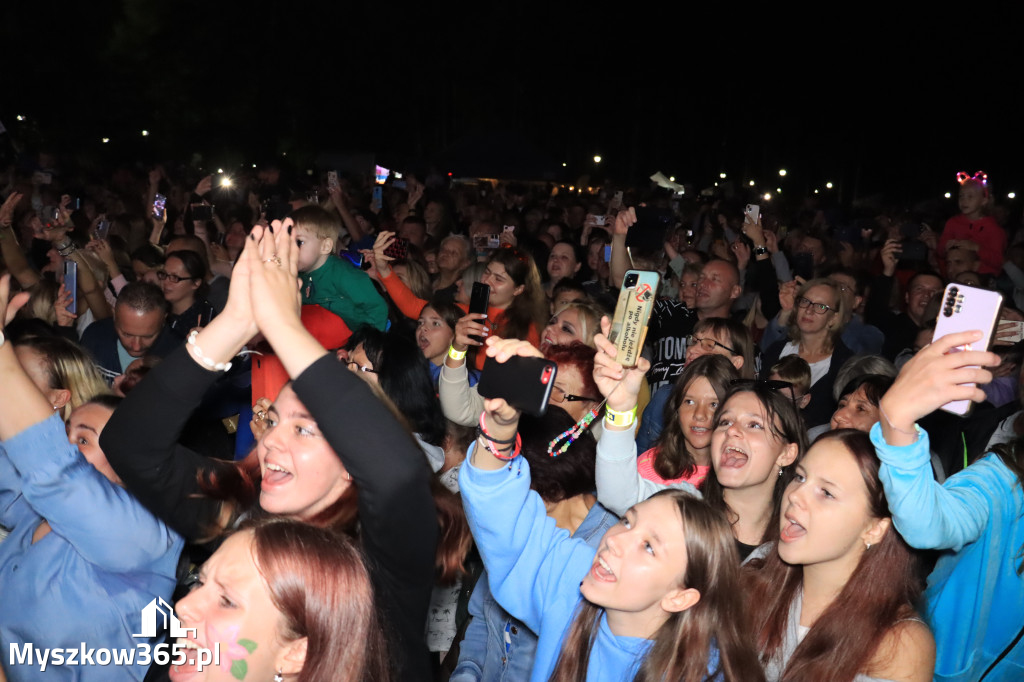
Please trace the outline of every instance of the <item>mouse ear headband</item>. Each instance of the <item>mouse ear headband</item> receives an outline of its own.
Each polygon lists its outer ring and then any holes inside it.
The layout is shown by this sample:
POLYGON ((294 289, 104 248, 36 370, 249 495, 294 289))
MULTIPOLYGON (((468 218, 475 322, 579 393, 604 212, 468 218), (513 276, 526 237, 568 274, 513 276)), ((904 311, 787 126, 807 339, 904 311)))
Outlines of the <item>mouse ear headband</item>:
POLYGON ((971 176, 964 172, 957 172, 957 182, 961 185, 968 181, 974 181, 980 184, 983 188, 986 197, 988 196, 987 175, 984 171, 979 170, 972 176, 971 176))

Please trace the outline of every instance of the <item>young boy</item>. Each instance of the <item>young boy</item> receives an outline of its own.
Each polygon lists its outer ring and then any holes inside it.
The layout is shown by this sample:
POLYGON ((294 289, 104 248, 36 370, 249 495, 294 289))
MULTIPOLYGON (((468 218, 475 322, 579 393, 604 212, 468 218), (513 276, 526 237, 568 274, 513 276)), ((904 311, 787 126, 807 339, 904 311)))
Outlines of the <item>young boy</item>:
POLYGON ((811 373, 809 364, 797 355, 791 355, 783 358, 770 368, 769 380, 790 383, 789 387, 782 389, 783 393, 789 397, 800 410, 805 409, 810 401, 811 373))
POLYGON ((334 255, 341 227, 336 217, 316 206, 306 206, 293 212, 294 233, 299 249, 298 268, 302 283, 302 304, 307 305, 316 304, 339 316, 352 331, 365 324, 384 331, 389 310, 367 274, 334 255))

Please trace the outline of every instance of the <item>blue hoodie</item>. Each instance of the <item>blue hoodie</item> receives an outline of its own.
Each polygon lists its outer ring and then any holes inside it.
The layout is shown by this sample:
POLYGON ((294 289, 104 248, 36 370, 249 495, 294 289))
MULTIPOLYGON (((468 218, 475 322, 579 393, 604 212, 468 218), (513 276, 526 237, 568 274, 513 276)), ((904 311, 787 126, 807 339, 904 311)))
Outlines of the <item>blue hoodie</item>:
MULTIPOLYGON (((929 578, 925 598, 925 616, 935 635, 937 652, 934 680, 977 681, 1001 654, 1024 627, 1024 579, 1016 572, 1022 561, 1020 554, 1024 542, 1024 494, 1016 475, 994 454, 987 455, 939 485, 932 477, 928 436, 921 428, 915 444, 899 447, 886 444, 877 423, 870 432, 881 462, 880 475, 897 530, 912 547, 946 549, 929 578)), ((1024 680, 1024 642, 1019 642, 984 679, 988 682, 1024 680)))
MULTIPOLYGON (((491 590, 501 605, 538 635, 535 663, 530 680, 537 682, 548 680, 557 660, 563 639, 581 601, 579 585, 593 565, 596 549, 557 526, 547 514, 540 496, 530 489, 530 466, 521 456, 499 470, 487 471, 473 467, 468 456, 459 473, 459 482, 468 520, 489 576, 491 590)), ((603 612, 589 660, 587 680, 614 682, 633 679, 653 640, 613 635, 608 625, 603 612)), ((709 656, 709 671, 718 668, 718 651, 712 650, 709 656)))

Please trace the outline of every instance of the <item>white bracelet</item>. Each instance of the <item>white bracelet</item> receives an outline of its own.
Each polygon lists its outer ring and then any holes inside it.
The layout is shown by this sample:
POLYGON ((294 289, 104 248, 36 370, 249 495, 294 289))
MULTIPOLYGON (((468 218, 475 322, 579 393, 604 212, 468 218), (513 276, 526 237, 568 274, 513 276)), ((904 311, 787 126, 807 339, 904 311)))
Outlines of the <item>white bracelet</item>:
POLYGON ((196 344, 197 330, 192 330, 187 338, 187 344, 191 349, 193 358, 206 368, 213 371, 227 372, 233 364, 230 361, 225 363, 216 363, 210 358, 204 355, 200 347, 196 344))

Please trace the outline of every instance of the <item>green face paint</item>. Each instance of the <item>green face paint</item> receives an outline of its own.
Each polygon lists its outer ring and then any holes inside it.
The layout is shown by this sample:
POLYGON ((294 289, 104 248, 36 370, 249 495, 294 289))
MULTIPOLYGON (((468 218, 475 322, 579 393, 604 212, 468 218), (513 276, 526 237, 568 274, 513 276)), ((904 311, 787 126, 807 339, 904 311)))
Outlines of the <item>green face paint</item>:
MULTIPOLYGON (((239 680, 244 680, 248 670, 247 662, 243 659, 237 659, 232 662, 230 670, 232 676, 239 680)), ((251 640, 245 638, 237 640, 236 644, 247 650, 248 654, 252 654, 257 649, 257 643, 251 640)))

